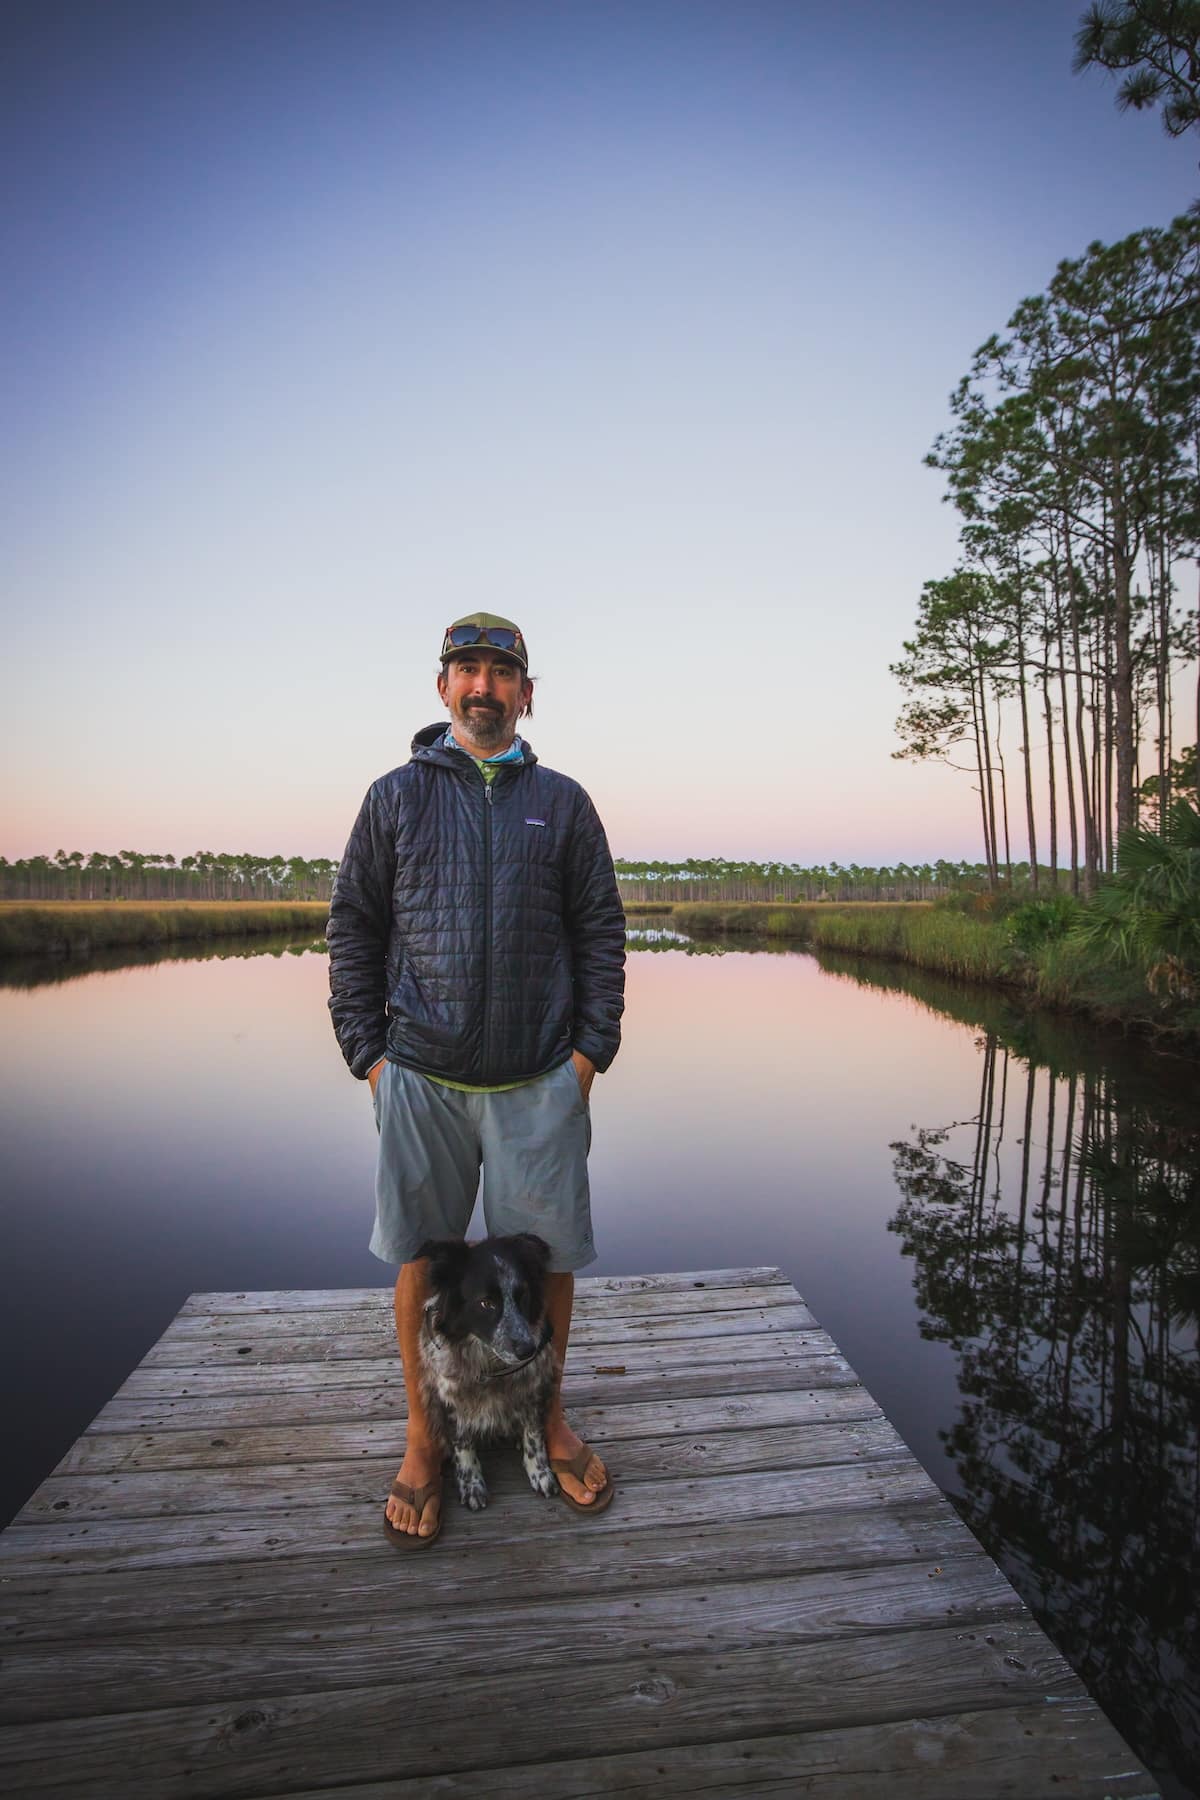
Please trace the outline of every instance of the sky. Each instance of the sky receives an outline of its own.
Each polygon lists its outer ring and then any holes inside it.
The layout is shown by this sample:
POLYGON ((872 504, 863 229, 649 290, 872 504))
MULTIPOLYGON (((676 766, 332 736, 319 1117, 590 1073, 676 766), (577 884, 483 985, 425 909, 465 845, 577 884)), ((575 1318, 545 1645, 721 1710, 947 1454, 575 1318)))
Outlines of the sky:
POLYGON ((981 856, 977 802, 966 775, 893 761, 901 694, 888 669, 913 626, 921 585, 955 566, 957 523, 924 459, 974 349, 1070 255, 1180 214, 1197 192, 1196 145, 1167 139, 1154 116, 1117 113, 1110 77, 1070 72, 1081 0, 840 0, 251 0, 138 4, 9 0, 0 41, 0 381, 7 427, 0 455, 0 576, 7 650, 0 673, 1 855, 126 849, 338 856, 369 782, 406 759, 413 732, 443 715, 434 685, 444 624, 477 607, 517 620, 539 682, 528 737, 542 761, 581 780, 599 806, 615 855, 878 863, 981 856))

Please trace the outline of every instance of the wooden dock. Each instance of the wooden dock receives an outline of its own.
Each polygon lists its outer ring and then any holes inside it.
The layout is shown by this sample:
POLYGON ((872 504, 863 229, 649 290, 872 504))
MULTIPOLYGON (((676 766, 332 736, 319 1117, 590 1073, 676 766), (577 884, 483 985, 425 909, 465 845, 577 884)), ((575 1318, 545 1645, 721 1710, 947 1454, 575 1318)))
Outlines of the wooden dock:
POLYGON ((613 1506, 593 1520, 531 1495, 514 1454, 492 1454, 492 1506, 471 1516, 448 1495, 444 1533, 428 1551, 396 1552, 379 1527, 405 1413, 387 1289, 196 1295, 0 1539, 4 1632, 0 1790, 16 1795, 168 1800, 181 1796, 379 1800, 477 1796, 819 1796, 827 1800, 996 1800, 996 1796, 1151 1796, 1155 1787, 778 1270, 756 1269, 580 1281, 566 1387, 574 1423, 604 1451, 619 1488, 613 1506))

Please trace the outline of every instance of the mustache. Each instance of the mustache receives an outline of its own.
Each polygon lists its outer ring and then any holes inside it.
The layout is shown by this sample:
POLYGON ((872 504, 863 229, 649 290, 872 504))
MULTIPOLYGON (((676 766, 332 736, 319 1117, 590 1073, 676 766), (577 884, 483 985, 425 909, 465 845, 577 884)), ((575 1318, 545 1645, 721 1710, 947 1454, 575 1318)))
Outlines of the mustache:
POLYGON ((504 710, 501 703, 482 698, 472 701, 468 700, 463 703, 464 711, 479 709, 501 714, 504 710))

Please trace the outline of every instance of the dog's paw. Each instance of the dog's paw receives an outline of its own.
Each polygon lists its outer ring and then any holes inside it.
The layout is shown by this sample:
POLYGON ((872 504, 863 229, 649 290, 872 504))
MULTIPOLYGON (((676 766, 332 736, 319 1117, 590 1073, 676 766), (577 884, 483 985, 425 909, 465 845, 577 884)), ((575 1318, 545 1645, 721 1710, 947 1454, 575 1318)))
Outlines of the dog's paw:
POLYGON ((488 1505, 488 1492, 479 1461, 473 1451, 456 1451, 454 1460, 457 1490, 460 1502, 465 1507, 473 1511, 483 1510, 488 1505))
POLYGON ((531 1487, 534 1492, 548 1498, 556 1496, 560 1490, 557 1478, 547 1464, 540 1467, 527 1467, 527 1472, 531 1487))
POLYGON ((559 1491, 559 1484, 549 1464, 544 1442, 540 1437, 534 1438, 526 1436, 522 1443, 522 1460, 532 1491, 545 1497, 554 1497, 559 1491))

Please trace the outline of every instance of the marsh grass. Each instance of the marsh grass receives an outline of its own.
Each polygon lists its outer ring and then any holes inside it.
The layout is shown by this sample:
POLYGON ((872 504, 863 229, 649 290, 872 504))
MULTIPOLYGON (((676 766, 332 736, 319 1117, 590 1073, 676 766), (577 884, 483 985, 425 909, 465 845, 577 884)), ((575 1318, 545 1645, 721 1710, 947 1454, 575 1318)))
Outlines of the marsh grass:
POLYGON ((0 903, 0 956, 29 955, 89 956, 93 951, 117 947, 244 937, 297 930, 321 934, 330 910, 327 902, 266 903, 172 902, 154 905, 114 901, 106 902, 0 903))
POLYGON ((818 923, 846 915, 855 918, 886 914, 905 914, 930 911, 928 902, 908 902, 892 905, 876 902, 717 902, 697 901, 674 903, 672 923, 675 927, 700 933, 719 932, 789 938, 807 942, 815 942, 818 923))
POLYGON ((926 907, 918 913, 906 908, 881 907, 870 912, 836 913, 814 920, 812 941, 819 947, 897 958, 953 977, 1003 983, 1020 979, 1008 934, 991 922, 952 911, 926 907))

